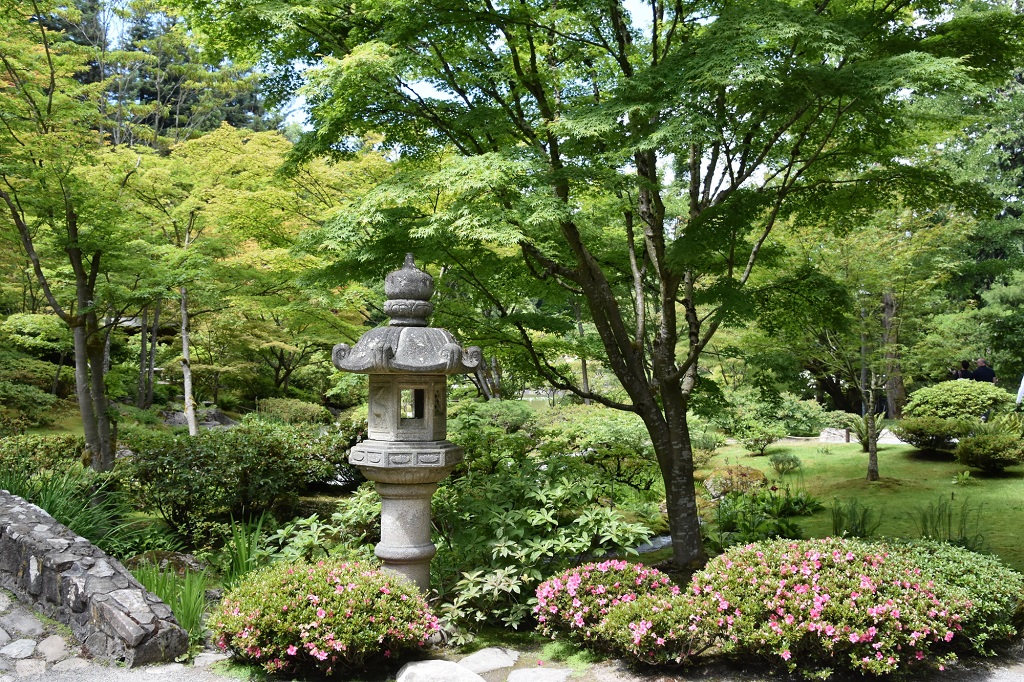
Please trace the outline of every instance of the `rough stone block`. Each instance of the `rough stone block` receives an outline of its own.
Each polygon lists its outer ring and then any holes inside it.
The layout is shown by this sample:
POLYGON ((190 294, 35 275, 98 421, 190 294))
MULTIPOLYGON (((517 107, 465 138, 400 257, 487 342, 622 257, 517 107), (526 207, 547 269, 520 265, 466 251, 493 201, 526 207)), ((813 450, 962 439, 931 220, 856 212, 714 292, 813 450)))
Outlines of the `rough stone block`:
POLYGON ((396 682, 486 682, 483 677, 456 663, 442 660, 429 660, 409 663, 402 667, 397 675, 396 682))
POLYGON ((501 647, 489 647, 473 653, 459 660, 458 664, 476 673, 482 674, 496 670, 513 667, 519 657, 519 652, 501 647))

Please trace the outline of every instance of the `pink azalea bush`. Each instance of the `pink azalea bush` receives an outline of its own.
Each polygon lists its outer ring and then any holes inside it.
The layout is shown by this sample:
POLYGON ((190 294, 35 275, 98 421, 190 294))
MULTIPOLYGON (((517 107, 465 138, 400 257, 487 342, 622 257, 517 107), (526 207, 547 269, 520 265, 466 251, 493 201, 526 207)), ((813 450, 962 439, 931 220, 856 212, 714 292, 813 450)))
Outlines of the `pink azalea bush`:
POLYGON ((412 584, 367 563, 333 560, 310 564, 278 564, 247 575, 226 595, 209 621, 219 648, 233 653, 235 657, 259 664, 270 673, 314 672, 328 675, 341 669, 360 668, 424 647, 430 635, 439 629, 438 621, 412 584))
POLYGON ((956 547, 934 543, 884 543, 828 538, 808 541, 777 540, 734 548, 715 558, 689 585, 689 629, 702 630, 719 642, 725 652, 760 656, 808 676, 826 677, 838 669, 882 676, 922 665, 942 667, 962 652, 989 653, 989 644, 1014 637, 1023 577, 993 560, 956 547))
MULTIPOLYGON (((754 657, 809 677, 826 678, 836 671, 875 675, 899 674, 914 668, 942 668, 962 653, 993 654, 994 647, 1016 638, 1022 619, 1023 576, 1003 566, 998 560, 945 544, 925 541, 880 543, 848 539, 830 538, 809 541, 773 540, 733 548, 713 560, 680 592, 669 589, 639 590, 594 619, 588 610, 583 626, 577 625, 579 611, 610 572, 588 574, 585 597, 567 606, 569 572, 538 596, 544 631, 585 632, 585 643, 648 664, 682 664, 710 648, 717 653, 754 657)), ((584 582, 574 581, 577 596, 584 582)), ((617 568, 616 577, 628 569, 617 568)))
POLYGON ((534 611, 542 633, 552 636, 559 632, 581 641, 592 640, 593 627, 601 622, 614 607, 636 600, 639 595, 650 593, 679 593, 679 586, 672 585, 668 576, 655 569, 621 560, 609 560, 597 563, 591 563, 567 570, 543 583, 537 588, 537 604, 534 611))

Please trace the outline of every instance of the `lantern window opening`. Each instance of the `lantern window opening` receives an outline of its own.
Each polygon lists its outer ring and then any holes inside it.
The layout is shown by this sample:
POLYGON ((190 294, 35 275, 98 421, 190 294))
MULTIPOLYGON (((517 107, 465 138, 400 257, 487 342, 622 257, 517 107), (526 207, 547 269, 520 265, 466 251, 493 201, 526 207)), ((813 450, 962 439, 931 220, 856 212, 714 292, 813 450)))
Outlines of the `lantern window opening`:
POLYGON ((423 419, 425 412, 425 390, 422 388, 401 388, 401 400, 400 415, 402 420, 413 419, 423 419))

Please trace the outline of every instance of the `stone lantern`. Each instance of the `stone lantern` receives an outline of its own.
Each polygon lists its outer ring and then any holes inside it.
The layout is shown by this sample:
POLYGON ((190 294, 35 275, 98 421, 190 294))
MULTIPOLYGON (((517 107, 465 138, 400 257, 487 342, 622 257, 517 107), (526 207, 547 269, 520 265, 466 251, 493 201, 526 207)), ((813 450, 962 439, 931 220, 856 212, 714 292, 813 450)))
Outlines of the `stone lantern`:
POLYGON ((480 348, 462 349, 448 330, 426 326, 432 310, 433 278, 415 266, 412 254, 407 254, 404 266, 385 278, 385 311, 391 318, 388 326, 376 328, 365 333, 352 348, 343 343, 333 347, 332 361, 339 370, 369 374, 368 438, 351 449, 348 460, 373 482, 382 499, 381 540, 374 551, 385 567, 408 577, 424 592, 429 589, 429 564, 437 549, 431 542, 431 497, 438 484, 463 458, 462 449, 446 440, 447 375, 473 372, 481 361, 480 348))

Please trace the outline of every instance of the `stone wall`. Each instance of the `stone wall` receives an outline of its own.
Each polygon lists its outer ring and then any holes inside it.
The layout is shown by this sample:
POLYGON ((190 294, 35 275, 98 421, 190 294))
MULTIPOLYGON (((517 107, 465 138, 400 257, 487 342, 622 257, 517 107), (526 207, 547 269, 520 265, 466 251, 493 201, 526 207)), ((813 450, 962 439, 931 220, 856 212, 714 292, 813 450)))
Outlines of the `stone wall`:
POLYGON ((67 625, 82 643, 84 653, 95 658, 133 666, 160 661, 170 661, 188 650, 188 635, 177 623, 168 606, 143 588, 120 563, 55 520, 40 508, 0 489, 0 584, 50 618, 67 625))

